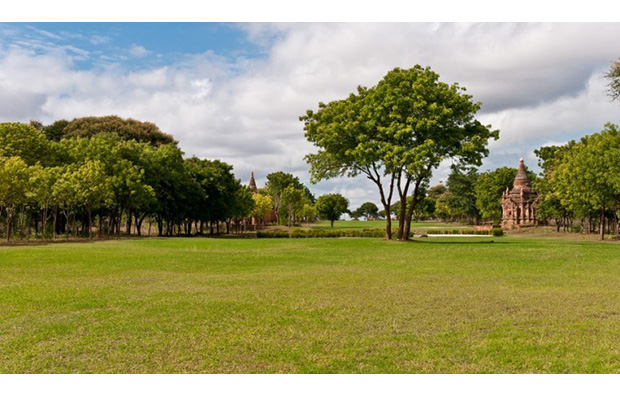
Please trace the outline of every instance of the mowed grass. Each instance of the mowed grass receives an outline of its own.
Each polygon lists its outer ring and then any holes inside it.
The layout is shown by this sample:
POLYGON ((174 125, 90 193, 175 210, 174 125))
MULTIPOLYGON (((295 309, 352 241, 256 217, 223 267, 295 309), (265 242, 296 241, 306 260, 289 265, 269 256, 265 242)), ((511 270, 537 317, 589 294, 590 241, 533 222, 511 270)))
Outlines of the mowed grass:
POLYGON ((597 372, 620 373, 620 245, 586 241, 504 237, 491 240, 435 238, 402 243, 371 239, 150 239, 0 248, 0 373, 182 373, 436 373, 597 372))

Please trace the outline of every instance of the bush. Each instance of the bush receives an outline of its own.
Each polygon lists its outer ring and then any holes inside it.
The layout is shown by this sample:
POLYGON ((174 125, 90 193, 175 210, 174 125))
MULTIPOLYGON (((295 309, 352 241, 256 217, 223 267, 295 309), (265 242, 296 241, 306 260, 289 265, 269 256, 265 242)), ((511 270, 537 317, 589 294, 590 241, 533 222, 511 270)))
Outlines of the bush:
POLYGON ((261 231, 257 232, 257 238, 289 238, 289 232, 285 231, 259 232, 261 231))
MULTIPOLYGON (((299 229, 295 229, 290 231, 257 232, 257 238, 327 238, 350 237, 379 238, 383 238, 386 232, 382 229, 352 229, 340 230, 332 229, 328 230, 318 229, 311 229, 307 230, 299 229)), ((413 233, 410 234, 413 238, 413 233)), ((393 234, 395 237, 396 233, 393 234)))
POLYGON ((461 229, 462 230, 456 229, 449 230, 451 229, 444 230, 432 229, 427 231, 427 235, 453 235, 451 234, 458 235, 484 235, 501 236, 505 235, 501 229, 483 230, 461 229))

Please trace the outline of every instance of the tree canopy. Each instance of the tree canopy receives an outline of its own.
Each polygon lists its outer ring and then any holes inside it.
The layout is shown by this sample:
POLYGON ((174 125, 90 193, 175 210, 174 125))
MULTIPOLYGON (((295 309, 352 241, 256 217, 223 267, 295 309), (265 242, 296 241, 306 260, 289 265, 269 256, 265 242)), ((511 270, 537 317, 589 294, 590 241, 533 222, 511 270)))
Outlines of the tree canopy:
POLYGON ((334 221, 339 219, 341 215, 347 212, 348 210, 349 201, 345 197, 340 194, 326 194, 320 196, 317 200, 316 205, 316 209, 320 218, 325 219, 330 221, 332 227, 333 227, 334 221))
MULTIPOLYGON (((234 177, 232 166, 221 161, 184 157, 183 153, 174 143, 162 144, 169 140, 153 139, 158 128, 133 121, 116 120, 119 125, 130 124, 143 129, 144 135, 136 139, 125 131, 106 131, 96 128, 80 137, 74 137, 54 132, 54 138, 45 138, 46 127, 34 121, 29 124, 13 123, 0 123, 0 227, 10 239, 16 228, 15 217, 20 219, 20 236, 29 236, 32 223, 35 228, 35 235, 92 235, 95 218, 98 233, 120 234, 123 220, 127 235, 131 233, 133 227, 140 236, 143 222, 146 218, 157 221, 159 235, 202 233, 204 224, 216 225, 225 221, 228 230, 233 220, 237 224, 249 215, 255 205, 251 192, 234 177)), ((64 122, 59 121, 52 124, 60 130, 64 122)), ((106 122, 94 122, 100 127, 106 122)))
MULTIPOLYGON (((126 140, 135 140, 139 142, 145 142, 155 146, 170 144, 176 145, 177 143, 171 135, 162 132, 154 123, 138 121, 130 118, 126 119, 113 115, 109 116, 76 118, 62 128, 62 132, 63 138, 80 137, 91 137, 100 133, 114 133, 126 140)), ((51 124, 47 129, 53 138, 57 138, 59 125, 51 124)))
MULTIPOLYGON (((395 190, 400 200, 402 213, 399 217, 398 238, 408 240, 412 216, 416 206, 424 197, 424 191, 433 172, 444 159, 452 158, 456 165, 480 165, 482 158, 488 154, 487 145, 489 139, 497 139, 499 132, 481 124, 474 117, 482 104, 476 102, 456 83, 451 85, 439 81, 439 75, 427 68, 417 65, 410 69, 394 68, 373 88, 360 87, 346 99, 333 101, 327 104, 321 102, 317 111, 309 110, 299 119, 304 122, 305 137, 319 148, 318 152, 306 156, 313 182, 334 177, 364 175, 377 186, 380 199, 385 211, 389 212, 395 190), (413 204, 407 206, 406 200, 410 193, 413 197, 413 204)), ((386 238, 391 239, 391 221, 388 215, 386 227, 386 238)))

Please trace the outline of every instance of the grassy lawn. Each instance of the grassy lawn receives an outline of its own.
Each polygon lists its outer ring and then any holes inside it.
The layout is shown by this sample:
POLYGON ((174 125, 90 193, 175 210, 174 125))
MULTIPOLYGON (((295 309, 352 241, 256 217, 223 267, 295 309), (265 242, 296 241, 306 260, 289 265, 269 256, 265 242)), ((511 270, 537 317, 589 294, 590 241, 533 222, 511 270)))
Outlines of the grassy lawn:
POLYGON ((492 240, 434 238, 402 243, 370 239, 150 239, 0 248, 0 373, 96 372, 100 373, 181 372, 411 373, 540 372, 620 372, 620 244, 584 241, 522 237, 505 237, 492 240))

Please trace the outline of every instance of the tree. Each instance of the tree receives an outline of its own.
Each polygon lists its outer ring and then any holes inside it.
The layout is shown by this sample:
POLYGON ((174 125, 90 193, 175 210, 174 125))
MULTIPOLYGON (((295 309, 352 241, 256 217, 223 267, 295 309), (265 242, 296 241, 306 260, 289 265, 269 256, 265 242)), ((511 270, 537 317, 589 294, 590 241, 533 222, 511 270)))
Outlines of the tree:
POLYGON ((116 133, 124 140, 135 140, 138 142, 145 142, 155 146, 165 145, 169 144, 176 145, 177 143, 171 135, 161 132, 155 124, 148 122, 143 122, 132 119, 125 119, 112 115, 113 116, 93 117, 86 117, 74 119, 64 127, 62 133, 65 138, 78 137, 90 137, 102 133, 116 133))
POLYGON ((339 219, 342 214, 346 213, 348 209, 349 201, 343 196, 339 194, 325 194, 318 198, 315 206, 319 216, 323 219, 328 219, 331 223, 331 227, 333 228, 334 221, 339 219))
POLYGON ((112 184, 110 178, 106 175, 103 163, 96 161, 88 161, 69 174, 69 182, 73 183, 75 194, 73 198, 76 205, 84 207, 88 215, 88 230, 89 238, 92 238, 92 212, 93 208, 97 208, 106 202, 113 199, 112 184))
POLYGON ((6 231, 7 241, 10 241, 14 216, 19 206, 25 203, 27 199, 29 180, 29 169, 24 160, 19 157, 15 156, 4 158, 0 156, 0 209, 4 209, 6 216, 6 231))
POLYGON ((50 149, 49 144, 43 133, 31 125, 19 123, 0 123, 0 156, 7 157, 19 157, 28 165, 33 165, 37 162, 44 161, 48 157, 50 149))
MULTIPOLYGON (((381 203, 386 213, 390 211, 391 202, 396 188, 401 204, 400 208, 398 238, 402 240, 408 240, 413 212, 416 206, 425 196, 424 192, 434 169, 445 159, 452 158, 456 165, 480 165, 482 158, 488 154, 487 143, 490 138, 498 139, 499 131, 490 131, 490 126, 484 126, 473 117, 482 105, 473 101, 458 84, 449 85, 438 80, 439 76, 430 69, 418 65, 408 70, 397 68, 391 71, 374 88, 359 87, 357 92, 342 100, 319 104, 318 111, 309 110, 299 119, 304 122, 305 137, 320 149, 317 153, 306 156, 313 182, 334 177, 364 175, 377 186, 381 203), (408 206, 405 202, 412 188, 413 204, 408 206)), ((391 239, 391 221, 388 215, 386 223, 386 239, 391 239)))
POLYGON ((355 212, 360 215, 357 217, 361 216, 365 217, 367 221, 368 220, 372 217, 377 216, 379 211, 378 207, 374 203, 370 202, 364 202, 355 212))
POLYGON ((282 204, 282 195, 287 187, 291 186, 295 189, 299 189, 303 191, 303 194, 307 196, 311 200, 314 198, 307 188, 300 182, 298 177, 293 176, 292 174, 279 171, 267 175, 267 182, 265 186, 266 192, 272 196, 274 208, 277 218, 277 222, 280 223, 280 211, 282 204))
MULTIPOLYGON (((240 181, 236 179, 233 202, 230 212, 231 213, 228 221, 234 218, 237 223, 244 218, 246 218, 251 215, 255 207, 255 201, 253 197, 251 189, 247 185, 242 185, 240 181)), ((229 230, 228 226, 230 222, 227 222, 227 234, 229 230)))
POLYGON ((609 80, 608 85, 607 94, 611 97, 612 101, 620 98, 620 58, 617 59, 610 67, 609 71, 604 76, 609 80))
POLYGON ((476 199, 475 188, 478 178, 478 174, 476 168, 471 168, 466 171, 462 171, 457 168, 453 168, 447 179, 446 185, 450 193, 447 202, 452 214, 459 219, 466 219, 471 222, 477 223, 479 219, 480 214, 476 205, 476 199))
POLYGON ((309 203, 305 203, 302 210, 302 215, 304 219, 304 221, 309 223, 312 222, 316 221, 317 217, 318 217, 318 213, 314 204, 309 203))
POLYGON ((305 196, 304 189, 296 188, 292 185, 288 185, 282 192, 281 197, 281 209, 285 211, 288 219, 287 224, 288 226, 292 226, 298 223, 302 216, 304 205, 310 202, 305 196))
POLYGON ((488 171, 479 175, 475 188, 475 204, 483 219, 492 220, 498 224, 501 219, 502 214, 501 203, 502 196, 507 188, 512 188, 517 171, 515 168, 501 167, 492 171, 488 171))
POLYGON ((56 121, 49 125, 43 127, 42 130, 48 140, 55 141, 59 141, 66 136, 64 130, 69 123, 69 121, 63 119, 56 121))
POLYGON ((551 182, 555 184, 555 191, 562 204, 578 214, 586 215, 591 211, 599 212, 599 225, 600 239, 604 239, 606 209, 615 209, 616 217, 620 206, 620 147, 620 131, 617 125, 607 123, 603 131, 584 137, 570 149, 563 153, 562 158, 551 175, 551 182))
POLYGON ((256 230, 258 222, 266 217, 270 213, 273 208, 273 200, 271 196, 257 193, 252 196, 252 198, 254 201, 254 207, 250 215, 254 220, 255 230, 256 230))

